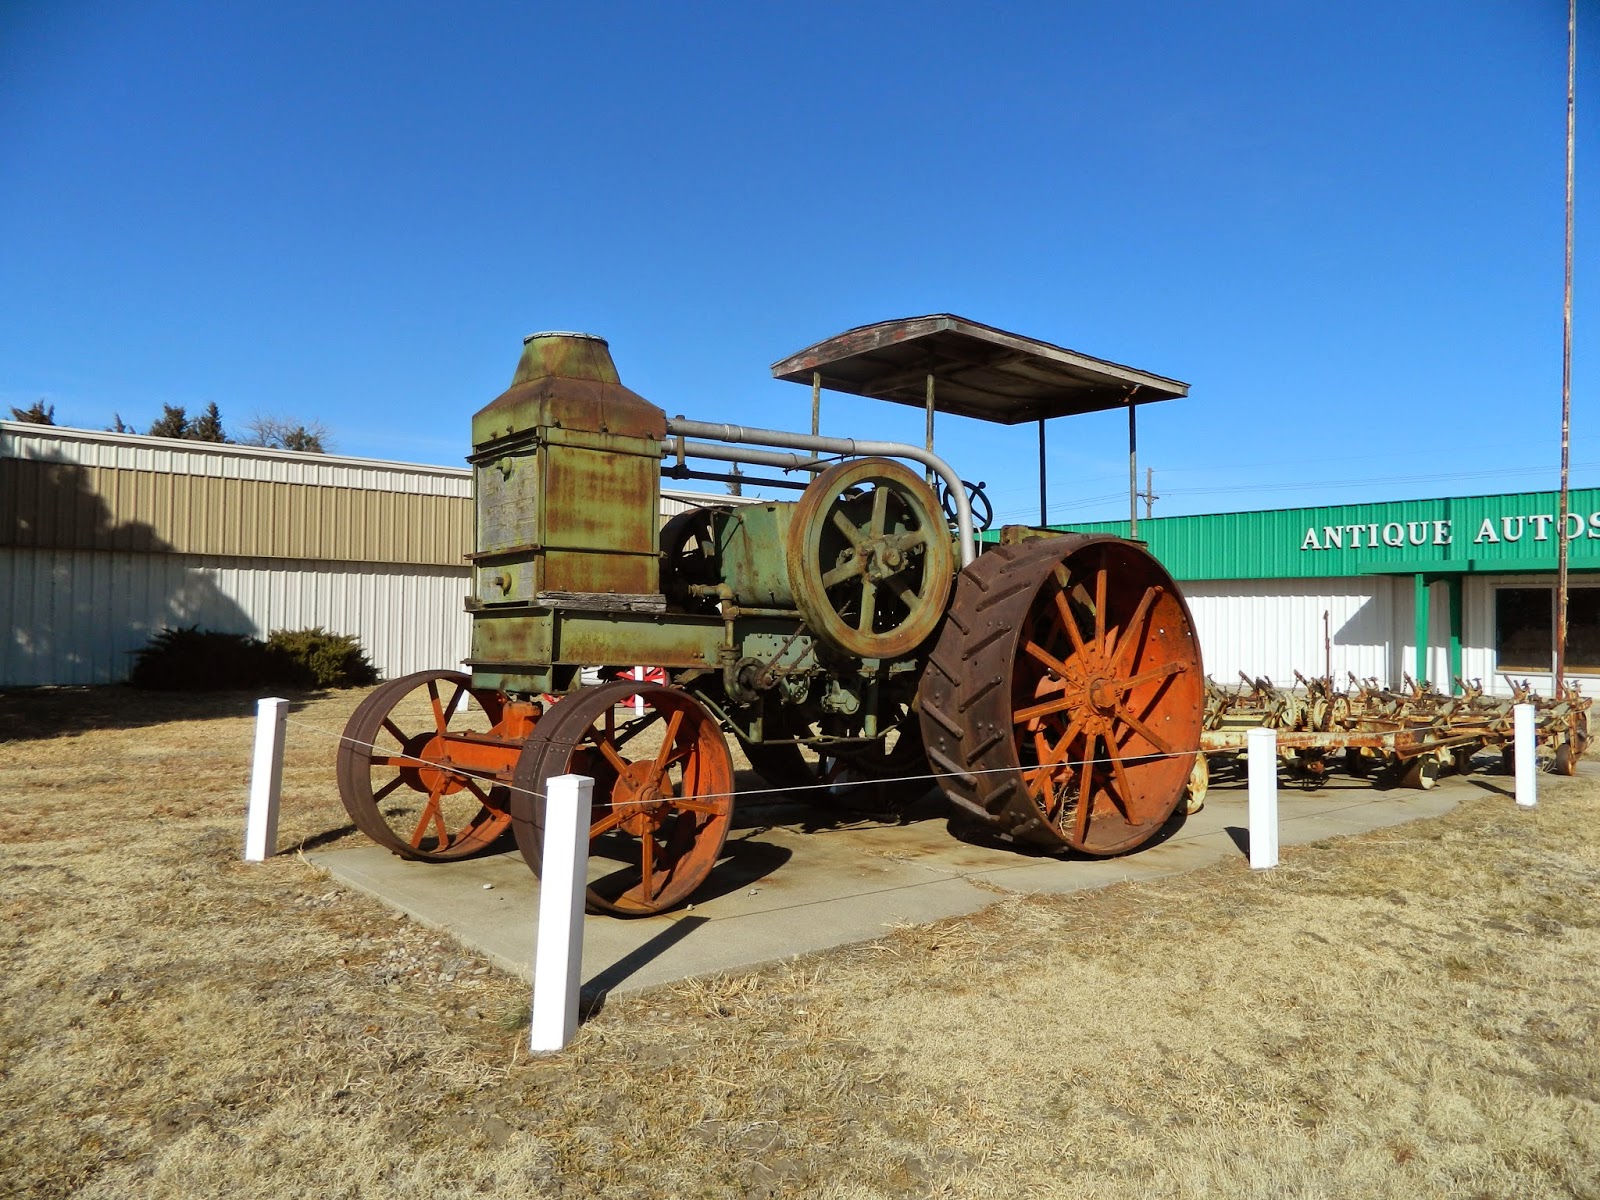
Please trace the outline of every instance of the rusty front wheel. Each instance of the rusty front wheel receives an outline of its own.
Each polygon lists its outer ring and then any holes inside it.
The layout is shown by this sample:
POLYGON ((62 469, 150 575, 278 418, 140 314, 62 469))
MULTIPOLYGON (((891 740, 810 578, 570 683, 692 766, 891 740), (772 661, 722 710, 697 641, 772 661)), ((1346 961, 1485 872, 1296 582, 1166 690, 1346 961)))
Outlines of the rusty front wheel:
POLYGON ((717 720, 691 695, 671 687, 620 681, 580 690, 560 700, 535 730, 518 762, 512 799, 513 827, 521 853, 537 874, 542 866, 545 801, 549 780, 564 774, 587 775, 595 779, 590 829, 588 911, 634 917, 662 912, 686 900, 705 879, 719 858, 731 822, 733 782, 732 758, 717 720), (635 717, 630 707, 619 721, 617 707, 636 694, 643 698, 646 712, 635 717))
POLYGON ((998 547, 962 572, 949 617, 922 681, 919 708, 929 757, 945 788, 969 814, 1016 841, 1106 855, 1133 849, 1155 835, 1177 806, 1192 771, 1203 715, 1204 672, 1190 614, 1173 581, 1154 558, 1135 544, 1105 536, 1070 535, 998 547))
MULTIPOLYGON (((493 777, 510 767, 516 753, 494 744, 505 731, 508 704, 498 691, 471 688, 467 675, 445 671, 424 671, 394 680, 376 689, 358 706, 346 726, 338 754, 337 775, 341 799, 353 822, 369 837, 404 858, 429 861, 456 860, 491 848, 509 829, 511 820, 506 789, 493 777)), ((511 719, 530 727, 532 713, 512 705, 511 719)))

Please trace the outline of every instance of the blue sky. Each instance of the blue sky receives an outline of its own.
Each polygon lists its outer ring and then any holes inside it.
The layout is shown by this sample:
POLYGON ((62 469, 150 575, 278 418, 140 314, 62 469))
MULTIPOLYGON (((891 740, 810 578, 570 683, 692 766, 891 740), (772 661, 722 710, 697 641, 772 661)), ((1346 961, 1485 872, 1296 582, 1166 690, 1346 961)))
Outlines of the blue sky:
MULTIPOLYGON (((505 388, 527 331, 576 328, 607 336, 625 383, 673 414, 799 429, 809 424, 809 391, 770 379, 770 363, 848 326, 944 310, 1190 382, 1191 398, 1142 410, 1139 458, 1156 472, 1157 515, 1554 487, 1559 445, 1567 5, 1559 0, 1352 0, 1348 3, 762 4, 232 4, 7 0, 0 15, 0 408, 46 400, 64 425, 150 424, 164 404, 219 405, 226 425, 263 413, 324 422, 340 453, 441 463, 463 460, 471 413, 505 388)), ((1573 407, 1574 485, 1600 484, 1591 191, 1600 12, 1580 5, 1578 192, 1573 407)), ((1110 414, 1052 425, 1052 520, 1112 518, 1126 513, 1125 422, 1110 414)), ((1033 431, 942 422, 939 447, 965 476, 986 481, 1003 518, 1037 516, 1033 431)), ((825 397, 824 433, 921 441, 915 411, 825 397)))

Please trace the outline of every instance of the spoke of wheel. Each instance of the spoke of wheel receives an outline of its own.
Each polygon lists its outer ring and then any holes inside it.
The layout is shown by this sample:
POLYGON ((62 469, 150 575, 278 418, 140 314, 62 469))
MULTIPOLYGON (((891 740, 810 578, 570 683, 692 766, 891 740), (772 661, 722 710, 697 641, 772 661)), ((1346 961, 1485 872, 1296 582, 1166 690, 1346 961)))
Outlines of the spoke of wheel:
POLYGON ((1164 594, 1164 589, 1158 585, 1147 588, 1131 618, 1123 629, 1113 659, 1113 671, 1120 671, 1123 667, 1129 646, 1136 644, 1143 634, 1146 621, 1154 602, 1164 594))
POLYGON ((890 489, 884 485, 880 485, 874 489, 870 522, 868 536, 874 538, 881 537, 885 531, 887 519, 887 512, 890 489))
POLYGON ((1107 736, 1104 740, 1107 755, 1111 762, 1118 789, 1108 793, 1126 821, 1131 819, 1129 806, 1132 800, 1133 791, 1122 760, 1117 751, 1116 738, 1107 736))
POLYGON ((1066 711, 1072 708, 1077 702, 1075 698, 1059 695, 1057 698, 1013 712, 1013 724, 1019 724, 1058 712, 1066 711))
POLYGON ((1103 563, 1096 575, 1095 594, 1095 631, 1097 645, 1103 655, 1107 654, 1106 637, 1105 603, 1107 580, 1107 571, 1103 563))
POLYGON ((919 596, 915 589, 906 581, 897 575, 886 581, 895 592, 896 596, 907 609, 914 612, 918 604, 919 596))
POLYGON ((1069 724, 1061 736, 1052 747, 1046 738, 1043 729, 1035 732, 1035 748, 1040 760, 1036 769, 1022 772, 1024 779, 1046 775, 1053 779, 1055 769, 1066 761, 1072 742, 1079 732, 1078 725, 1074 722, 1069 724), (1041 743, 1045 749, 1040 749, 1041 743))
POLYGON ((688 811, 710 816, 720 815, 722 809, 715 803, 710 801, 679 796, 673 799, 670 806, 675 810, 688 811))
POLYGON ((1171 748, 1142 721, 1122 704, 1118 702, 1116 709, 1117 716, 1135 730, 1161 754, 1173 754, 1171 748))
POLYGON ((603 756, 617 772, 621 773, 626 770, 629 765, 628 761, 623 758, 609 739, 597 741, 595 744, 603 756))
POLYGON ((444 724, 439 732, 445 732, 462 699, 467 693, 468 688, 464 685, 458 685, 444 713, 444 724))
POLYGON ((439 804, 444 781, 442 776, 430 791, 428 801, 423 810, 418 824, 410 840, 410 844, 415 848, 419 848, 430 819, 437 823, 439 840, 436 850, 446 849, 449 841, 439 804))
POLYGON ((1071 611, 1069 598, 1067 592, 1068 576, 1064 566, 1059 566, 1055 569, 1054 576, 1057 587, 1054 600, 1061 624, 1065 626, 1076 653, 1082 653, 1085 647, 1074 615, 1071 611))
POLYGON ((641 851, 642 889, 644 898, 647 902, 654 899, 655 891, 653 885, 655 844, 653 831, 647 830, 640 839, 641 851))
POLYGON ((1091 733, 1086 741, 1084 761, 1078 799, 1078 806, 1074 823, 1076 840, 1082 841, 1086 834, 1092 807, 1093 776, 1097 735, 1091 733))
POLYGON ((374 756, 369 759, 371 766, 386 766, 400 768, 419 764, 419 760, 406 755, 395 755, 393 756, 374 756))
POLYGON ((613 808, 602 816, 591 823, 589 834, 591 840, 607 832, 621 824, 626 820, 628 815, 627 810, 619 808, 613 808))
POLYGON ((401 730, 393 723, 392 719, 386 717, 382 723, 382 727, 389 732, 402 747, 405 745, 408 740, 401 730))
POLYGON ((875 614, 877 587, 870 581, 863 578, 863 587, 861 611, 857 626, 858 630, 863 633, 872 633, 872 625, 875 614))
POLYGON ((835 508, 830 512, 830 518, 835 527, 848 538, 852 547, 856 546, 862 539, 861 532, 844 514, 841 509, 835 508))
POLYGON ((460 777, 466 789, 473 793, 485 807, 490 807, 489 796, 487 792, 483 790, 473 777, 464 775, 460 777))
POLYGON ((1023 643, 1024 651, 1035 658, 1047 668, 1063 678, 1067 675, 1068 670, 1065 663, 1051 655, 1034 641, 1030 639, 1023 643))
POLYGON ((861 564, 858 558, 853 557, 822 575, 821 579, 822 585, 825 590, 829 589, 861 573, 861 564))
POLYGON ((1127 692, 1142 684, 1187 671, 1187 665, 1177 660, 1116 682, 1116 689, 1120 692, 1127 692))
POLYGON ((373 793, 373 800, 375 803, 382 800, 398 788, 404 781, 403 776, 397 775, 380 789, 373 793))
POLYGON ((665 772, 668 759, 676 748, 677 733, 682 724, 683 710, 677 709, 672 712, 653 766, 653 773, 658 778, 665 772))

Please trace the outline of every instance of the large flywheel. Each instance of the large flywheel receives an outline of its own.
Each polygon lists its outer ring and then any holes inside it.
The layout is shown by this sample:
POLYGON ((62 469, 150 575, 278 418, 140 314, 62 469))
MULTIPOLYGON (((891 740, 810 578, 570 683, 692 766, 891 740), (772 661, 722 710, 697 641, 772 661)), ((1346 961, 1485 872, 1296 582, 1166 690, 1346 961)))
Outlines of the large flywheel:
POLYGON ((891 659, 912 653, 936 631, 949 597, 954 567, 954 554, 947 526, 935 493, 910 469, 893 460, 874 457, 845 461, 819 474, 798 501, 785 552, 797 606, 812 633, 836 650, 855 657, 891 659))
POLYGON ((962 572, 948 619, 920 685, 919 708, 928 756, 944 787, 971 816, 1018 842, 1105 855, 1131 850, 1154 836, 1175 810, 1191 772, 1202 724, 1204 675, 1192 618, 1174 582, 1156 560, 1134 543, 1107 536, 1066 535, 995 548, 962 572))

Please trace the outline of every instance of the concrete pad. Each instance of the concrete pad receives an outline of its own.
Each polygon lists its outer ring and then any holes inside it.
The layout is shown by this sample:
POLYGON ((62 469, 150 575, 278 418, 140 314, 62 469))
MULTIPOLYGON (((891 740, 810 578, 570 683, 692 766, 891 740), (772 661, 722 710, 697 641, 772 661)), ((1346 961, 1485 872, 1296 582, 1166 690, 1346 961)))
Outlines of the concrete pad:
MULTIPOLYGON (((959 840, 948 833, 942 800, 933 794, 896 818, 879 820, 821 806, 753 801, 740 807, 722 859, 690 906, 665 915, 629 920, 593 915, 584 920, 585 993, 597 996, 746 967, 873 939, 895 927, 966 915, 1013 893, 1061 893, 1177 874, 1247 854, 1247 795, 1242 781, 1213 785, 1202 813, 1174 818, 1151 845, 1129 856, 1111 859, 1041 857, 959 840)), ((376 845, 307 854, 307 858, 341 883, 375 896, 420 923, 444 932, 513 973, 530 978, 537 923, 538 881, 516 851, 452 864, 408 863, 376 845)), ((1479 777, 1445 777, 1433 791, 1381 790, 1366 783, 1333 776, 1317 791, 1280 787, 1280 844, 1298 845, 1446 813, 1465 796, 1482 795, 1479 777)))

